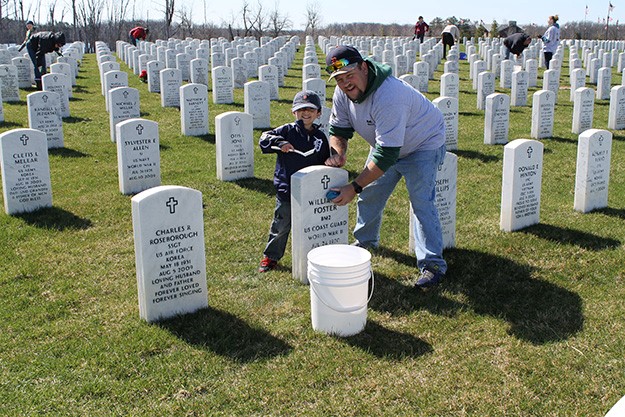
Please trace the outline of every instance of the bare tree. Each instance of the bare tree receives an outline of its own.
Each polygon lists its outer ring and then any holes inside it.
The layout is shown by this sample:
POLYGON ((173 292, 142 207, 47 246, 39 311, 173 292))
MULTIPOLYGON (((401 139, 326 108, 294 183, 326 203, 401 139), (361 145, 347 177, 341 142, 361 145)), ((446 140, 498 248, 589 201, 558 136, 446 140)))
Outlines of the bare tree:
POLYGON ((78 17, 79 23, 84 34, 83 38, 86 42, 88 48, 93 48, 96 41, 100 40, 102 23, 102 16, 105 4, 105 0, 83 0, 78 5, 78 17))
POLYGON ((130 5, 130 0, 109 0, 108 9, 108 15, 109 19, 108 24, 109 29, 108 32, 109 39, 114 40, 123 39, 123 28, 125 24, 130 5))
POLYGON ((170 37, 171 30, 171 26, 173 21, 175 8, 175 0, 165 0, 165 32, 166 38, 170 37))
POLYGON ((184 5, 179 8, 178 14, 180 21, 179 25, 181 32, 180 37, 185 38, 188 36, 193 37, 193 25, 191 15, 191 13, 184 5))
POLYGON ((253 31, 257 37, 263 37, 266 29, 267 24, 266 23, 268 19, 264 13, 262 4, 258 0, 258 6, 256 10, 250 8, 247 18, 247 22, 251 31, 253 31))
POLYGON ((292 23, 287 14, 283 15, 280 11, 279 3, 276 2, 274 9, 270 14, 269 21, 272 36, 277 37, 285 30, 292 28, 292 23))
POLYGON ((321 23, 321 16, 319 3, 315 1, 315 2, 307 4, 306 13, 306 25, 305 32, 307 35, 310 31, 310 35, 314 38, 316 37, 316 32, 319 27, 321 23))
POLYGON ((245 37, 249 35, 250 31, 250 29, 248 25, 250 20, 249 16, 252 12, 251 7, 247 1, 248 0, 245 0, 242 7, 241 11, 241 15, 243 23, 244 34, 242 35, 245 37))

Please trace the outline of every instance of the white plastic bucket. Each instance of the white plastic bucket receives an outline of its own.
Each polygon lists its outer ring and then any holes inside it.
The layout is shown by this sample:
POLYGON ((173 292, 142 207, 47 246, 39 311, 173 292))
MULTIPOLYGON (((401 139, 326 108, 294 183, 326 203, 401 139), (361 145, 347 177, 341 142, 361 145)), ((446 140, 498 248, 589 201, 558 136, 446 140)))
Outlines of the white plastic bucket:
POLYGON ((310 285, 311 307, 311 316, 313 329, 319 331, 340 336, 350 336, 361 332, 366 325, 367 311, 367 306, 370 296, 368 289, 369 280, 373 278, 370 261, 371 255, 366 249, 349 245, 328 245, 311 250, 308 254, 308 280, 310 285))

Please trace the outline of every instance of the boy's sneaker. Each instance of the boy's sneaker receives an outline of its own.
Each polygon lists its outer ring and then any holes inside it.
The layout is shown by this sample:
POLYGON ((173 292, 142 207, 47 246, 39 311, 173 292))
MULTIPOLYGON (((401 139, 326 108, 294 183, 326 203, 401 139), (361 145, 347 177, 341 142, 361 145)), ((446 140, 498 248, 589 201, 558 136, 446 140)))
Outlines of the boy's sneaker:
POLYGON ((429 268, 424 268, 421 272, 420 276, 416 282, 415 287, 423 291, 428 291, 433 288, 437 286, 443 279, 445 274, 440 272, 435 268, 427 269, 429 268))
POLYGON ((277 266, 277 261, 271 259, 267 257, 265 257, 261 260, 260 265, 258 271, 262 273, 267 272, 273 269, 277 266))

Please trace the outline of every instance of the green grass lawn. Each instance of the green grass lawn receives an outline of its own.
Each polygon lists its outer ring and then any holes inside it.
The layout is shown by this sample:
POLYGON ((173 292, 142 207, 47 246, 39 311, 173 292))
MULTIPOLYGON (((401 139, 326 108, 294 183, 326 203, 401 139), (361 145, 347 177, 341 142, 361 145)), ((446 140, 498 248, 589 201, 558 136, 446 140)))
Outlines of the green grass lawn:
MULTIPOLYGON (((160 98, 130 74, 130 85, 140 90, 142 117, 159 122, 162 184, 191 187, 203 193, 209 309, 153 325, 139 320, 130 197, 118 193, 116 146, 112 143, 94 54, 85 56, 70 105, 72 117, 64 121, 65 149, 50 150, 53 208, 16 216, 0 215, 0 415, 151 416, 257 415, 372 416, 603 416, 625 393, 625 268, 623 246, 625 219, 625 137, 622 131, 614 131, 609 207, 584 215, 573 210, 577 136, 571 133, 572 105, 569 101, 567 56, 563 65, 553 138, 541 140, 545 145, 540 224, 510 234, 499 230, 503 146, 483 145, 484 112, 477 110, 466 61, 461 62, 456 248, 444 252, 449 265, 448 277, 437 292, 422 294, 411 288, 417 274, 414 256, 408 249, 408 198, 402 183, 389 200, 382 229, 382 248, 371 258, 377 282, 364 332, 349 338, 338 338, 315 332, 311 328, 309 288, 292 279, 290 249, 276 272, 256 273, 275 205, 272 178, 275 157, 255 151, 255 178, 225 183, 216 179, 214 117, 226 111, 243 111, 243 91, 237 89, 233 105, 210 105, 211 134, 200 137, 181 136, 179 110, 160 107, 160 98)), ((272 102, 272 127, 291 121, 290 102, 301 86, 302 47, 276 102, 272 102)), ((25 90, 20 103, 3 103, 5 116, 0 132, 28 126, 25 90)), ((530 138, 532 88, 528 106, 511 110, 510 139, 530 138)), ((368 151, 366 143, 358 138, 351 141, 347 168, 353 176, 359 172, 368 151)), ((595 101, 594 128, 607 128, 608 101, 595 101)), ((438 97, 440 70, 426 95, 431 99, 438 97)), ((350 231, 355 219, 354 203, 350 207, 350 231)), ((614 71, 613 84, 620 84, 620 75, 614 71)))

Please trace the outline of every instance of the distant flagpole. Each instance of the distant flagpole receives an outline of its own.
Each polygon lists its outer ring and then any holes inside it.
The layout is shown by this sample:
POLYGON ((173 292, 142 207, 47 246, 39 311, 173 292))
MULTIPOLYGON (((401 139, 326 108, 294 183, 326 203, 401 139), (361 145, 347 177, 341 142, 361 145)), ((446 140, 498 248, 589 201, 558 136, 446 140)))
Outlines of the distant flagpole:
POLYGON ((611 2, 612 1, 609 1, 608 14, 607 13, 606 24, 606 29, 605 40, 609 39, 608 38, 608 32, 610 16, 610 12, 614 9, 614 7, 611 2))
POLYGON ((586 5, 585 9, 585 13, 583 29, 583 38, 586 39, 587 33, 586 35, 587 29, 587 18, 589 10, 588 5, 586 5))

